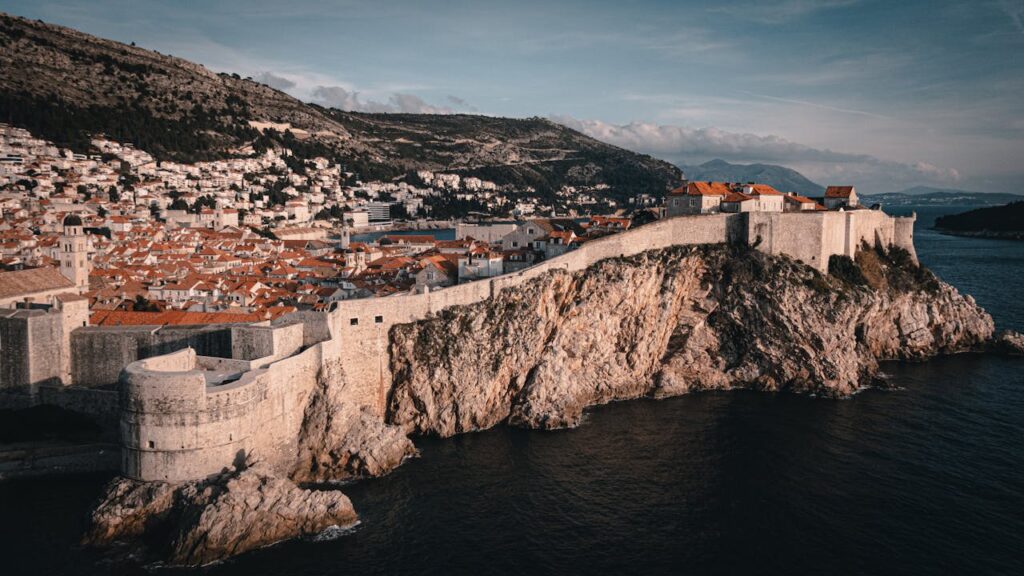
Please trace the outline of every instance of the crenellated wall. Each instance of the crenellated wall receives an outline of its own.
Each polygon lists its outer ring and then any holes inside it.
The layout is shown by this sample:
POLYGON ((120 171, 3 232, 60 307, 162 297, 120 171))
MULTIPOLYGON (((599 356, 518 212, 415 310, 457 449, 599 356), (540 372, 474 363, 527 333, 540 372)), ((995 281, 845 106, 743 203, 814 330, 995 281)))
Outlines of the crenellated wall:
POLYGON ((913 254, 913 218, 892 218, 878 211, 863 210, 846 212, 714 214, 676 217, 586 243, 578 249, 516 273, 419 294, 341 301, 328 313, 304 312, 288 316, 272 326, 237 326, 230 329, 230 358, 198 357, 192 348, 132 362, 122 373, 122 426, 125 476, 145 480, 181 481, 201 478, 218 472, 249 453, 285 468, 294 457, 306 403, 316 386, 318 373, 329 363, 338 361, 345 371, 345 399, 383 416, 391 381, 388 347, 391 326, 424 319, 452 306, 472 304, 556 269, 578 272, 602 260, 676 245, 748 243, 770 254, 786 254, 824 272, 832 254, 853 256, 862 243, 902 246, 913 254))

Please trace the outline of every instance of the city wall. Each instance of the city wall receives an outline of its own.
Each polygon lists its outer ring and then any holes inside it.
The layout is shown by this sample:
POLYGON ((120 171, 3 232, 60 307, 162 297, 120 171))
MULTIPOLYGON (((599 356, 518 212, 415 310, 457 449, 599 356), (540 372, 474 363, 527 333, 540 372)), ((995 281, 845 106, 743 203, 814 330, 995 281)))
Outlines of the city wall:
POLYGON ((626 256, 670 246, 735 242, 749 243, 770 254, 786 254, 824 271, 832 254, 853 256, 862 242, 900 245, 913 253, 912 232, 913 218, 895 219, 876 211, 861 210, 848 212, 716 214, 676 217, 586 243, 576 250, 513 274, 423 293, 337 302, 327 314, 307 312, 292 315, 275 326, 235 327, 228 331, 227 353, 218 358, 197 354, 195 347, 142 359, 132 358, 121 375, 121 427, 124 446, 123 474, 143 480, 185 481, 216 473, 249 454, 284 468, 295 455, 305 407, 322 370, 335 363, 344 370, 345 400, 384 416, 391 377, 388 349, 391 326, 424 319, 449 307, 476 303, 556 269, 572 272, 582 270, 603 259, 626 256), (221 384, 225 372, 241 376, 221 384))
POLYGON ((337 357, 337 342, 323 342, 301 349, 302 324, 272 328, 275 347, 269 356, 249 360, 203 357, 190 348, 132 362, 123 370, 120 402, 123 451, 122 473, 136 479, 177 482, 205 477, 219 472, 251 455, 273 466, 287 468, 294 458, 305 407, 316 385, 321 368, 337 357), (220 381, 225 373, 237 376, 236 380, 220 381))

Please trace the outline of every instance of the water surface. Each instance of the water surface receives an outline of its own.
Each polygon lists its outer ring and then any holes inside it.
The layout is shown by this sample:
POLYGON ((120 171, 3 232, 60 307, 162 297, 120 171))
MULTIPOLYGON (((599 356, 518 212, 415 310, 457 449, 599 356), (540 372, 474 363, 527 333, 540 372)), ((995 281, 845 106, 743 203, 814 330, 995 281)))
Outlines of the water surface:
MULTIPOLYGON (((385 478, 349 485, 346 490, 363 518, 355 533, 330 542, 289 542, 198 571, 214 575, 439 574, 831 574, 1024 574, 1024 360, 981 355, 961 355, 920 363, 886 363, 884 370, 899 390, 869 390, 843 401, 750 392, 701 393, 667 400, 617 403, 590 411, 579 429, 551 433, 502 428, 446 440, 416 439, 422 454, 385 478)), ((87 476, 0 483, 0 542, 6 574, 79 574, 133 571, 134 567, 102 560, 75 547, 90 501, 97 496, 106 477, 87 476)), ((1000 327, 1024 330, 1024 295, 1017 284, 1024 275, 1024 243, 943 236, 927 229, 935 215, 958 209, 918 210, 917 248, 922 261, 991 311, 1000 327)))

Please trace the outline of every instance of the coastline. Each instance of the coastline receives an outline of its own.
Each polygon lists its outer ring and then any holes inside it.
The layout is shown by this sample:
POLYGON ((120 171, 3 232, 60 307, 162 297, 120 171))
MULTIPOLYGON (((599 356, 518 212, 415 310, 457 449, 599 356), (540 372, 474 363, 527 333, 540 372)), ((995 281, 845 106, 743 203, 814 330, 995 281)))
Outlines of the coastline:
POLYGON ((960 231, 934 227, 931 229, 943 235, 973 238, 1004 240, 1024 240, 1024 230, 1020 231, 992 231, 988 230, 970 231, 960 231))

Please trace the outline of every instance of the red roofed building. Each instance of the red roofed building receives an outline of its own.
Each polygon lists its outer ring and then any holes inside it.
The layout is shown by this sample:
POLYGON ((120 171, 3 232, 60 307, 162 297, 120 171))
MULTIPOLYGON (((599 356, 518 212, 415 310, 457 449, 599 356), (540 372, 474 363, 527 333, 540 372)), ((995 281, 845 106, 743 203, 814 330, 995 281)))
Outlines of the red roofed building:
POLYGON ((858 198, 854 186, 829 186, 826 190, 824 200, 825 208, 830 210, 847 207, 853 207, 858 205, 858 198))
POLYGON ((685 185, 671 191, 667 201, 667 216, 672 217, 687 214, 705 214, 719 212, 720 205, 725 196, 731 192, 730 188, 727 183, 719 182, 702 182, 690 182, 685 185))

